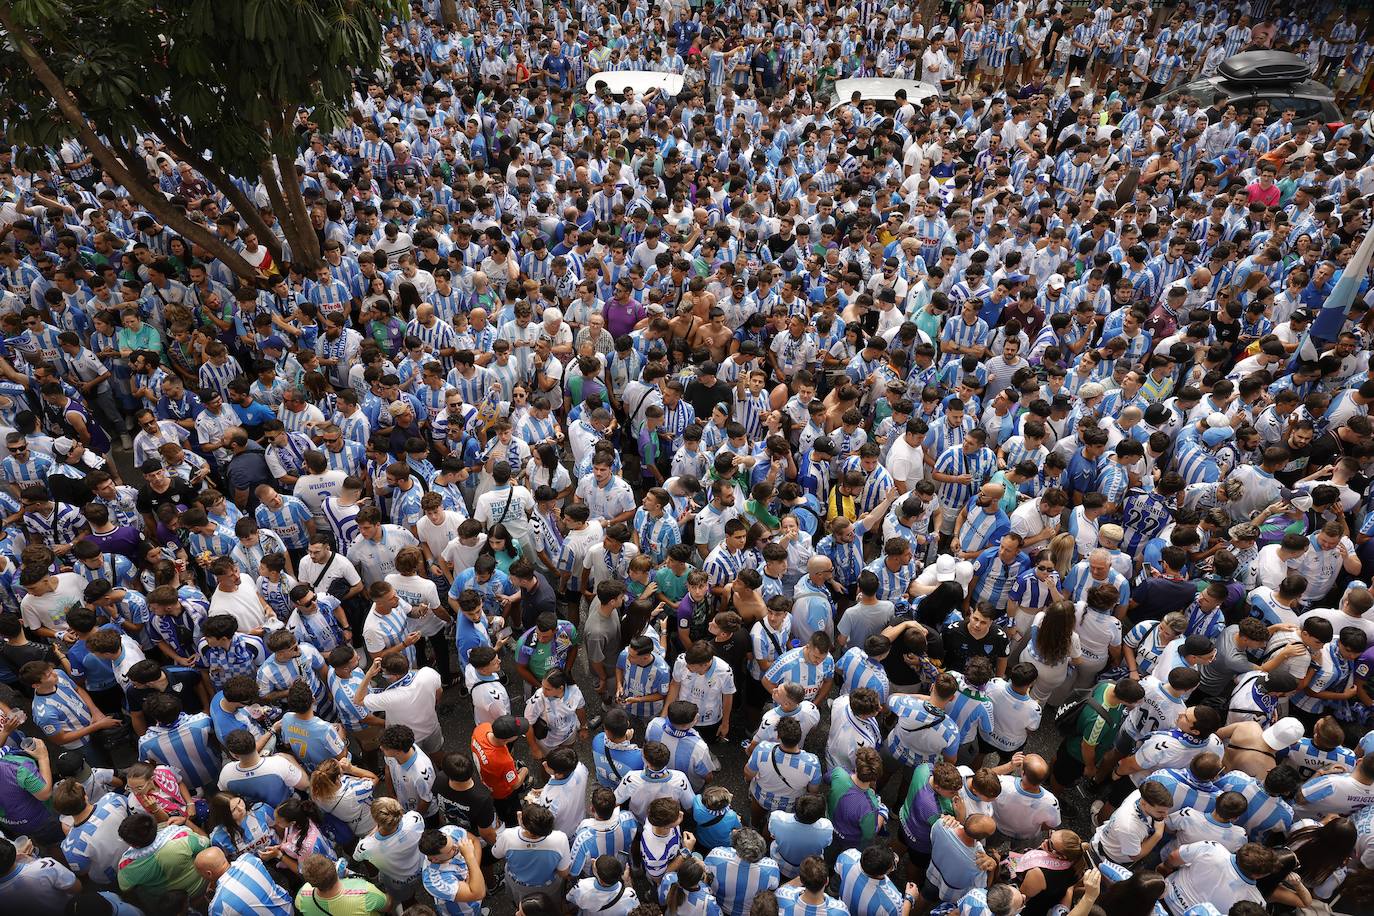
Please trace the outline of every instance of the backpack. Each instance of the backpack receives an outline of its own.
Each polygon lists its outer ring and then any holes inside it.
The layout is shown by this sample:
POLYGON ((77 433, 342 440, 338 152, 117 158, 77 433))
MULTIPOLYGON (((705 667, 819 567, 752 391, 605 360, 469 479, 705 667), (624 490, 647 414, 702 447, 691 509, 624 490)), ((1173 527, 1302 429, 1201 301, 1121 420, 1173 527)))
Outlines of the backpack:
POLYGON ((1071 737, 1077 733, 1077 725, 1080 714, 1085 708, 1089 708, 1106 720, 1108 712, 1089 694, 1081 699, 1070 704, 1058 713, 1055 719, 1054 724, 1057 731, 1061 736, 1066 738, 1071 737))

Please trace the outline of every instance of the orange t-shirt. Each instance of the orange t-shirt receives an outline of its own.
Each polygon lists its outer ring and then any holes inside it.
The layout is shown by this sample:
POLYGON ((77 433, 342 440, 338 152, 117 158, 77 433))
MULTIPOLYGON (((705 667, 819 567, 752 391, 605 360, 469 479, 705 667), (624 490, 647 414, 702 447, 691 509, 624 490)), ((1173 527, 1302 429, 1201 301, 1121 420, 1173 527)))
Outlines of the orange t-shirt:
POLYGON ((496 799, 503 799, 511 795, 517 787, 518 769, 508 747, 493 737, 491 723, 483 723, 472 732, 471 747, 481 780, 496 799))

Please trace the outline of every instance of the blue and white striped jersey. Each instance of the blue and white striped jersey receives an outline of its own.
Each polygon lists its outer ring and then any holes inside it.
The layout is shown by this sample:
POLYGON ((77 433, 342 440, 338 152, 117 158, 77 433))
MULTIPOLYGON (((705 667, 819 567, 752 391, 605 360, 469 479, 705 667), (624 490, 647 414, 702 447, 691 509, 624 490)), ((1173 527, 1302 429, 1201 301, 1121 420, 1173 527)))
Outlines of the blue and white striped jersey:
POLYGON ((953 759, 959 749, 959 731, 944 711, 915 695, 899 694, 888 698, 887 706, 897 717, 897 723, 884 741, 884 748, 903 765, 914 766, 932 762, 942 756, 953 759))
POLYGON ((850 916, 848 909, 841 901, 826 895, 822 904, 808 904, 802 897, 803 889, 798 885, 788 885, 779 888, 776 892, 779 916, 850 916))
MULTIPOLYGON (((467 864, 462 854, 458 853, 440 865, 427 860, 421 874, 423 886, 432 899, 437 912, 450 916, 480 916, 482 905, 481 898, 468 902, 461 902, 456 899, 462 892, 469 876, 467 864)), ((467 835, 464 828, 446 825, 439 828, 454 843, 461 842, 467 835)))
POLYGON ((584 819, 578 827, 573 839, 571 849, 571 874, 575 876, 590 874, 592 865, 601 855, 613 855, 623 863, 628 864, 640 826, 639 822, 628 810, 617 810, 610 819, 603 821, 592 818, 584 819))
POLYGON ((773 684, 793 682, 800 684, 804 688, 806 699, 814 700, 823 682, 833 679, 835 667, 833 658, 827 654, 819 664, 809 661, 805 656, 807 646, 799 646, 784 653, 767 671, 767 680, 773 684))
POLYGON ((759 892, 777 890, 781 880, 781 874, 777 863, 767 856, 754 863, 743 860, 732 847, 717 847, 706 854, 703 862, 712 878, 711 890, 722 910, 728 916, 747 916, 755 898, 759 892))
POLYGON ((293 911, 292 896, 276 883, 261 860, 254 854, 246 854, 230 863, 229 868, 215 883, 215 891, 207 911, 207 916, 289 916, 293 911))
POLYGON ((1281 762, 1296 767, 1301 778, 1305 781, 1310 779, 1323 769, 1332 766, 1341 766, 1347 771, 1354 770, 1356 763, 1356 753, 1349 748, 1339 745, 1331 749, 1323 749, 1316 746, 1311 737, 1303 737, 1296 744, 1276 754, 1281 762))
POLYGON ((1195 808, 1201 813, 1210 812, 1215 805, 1216 799, 1222 791, 1215 782, 1207 782, 1199 780, 1186 768, 1168 768, 1151 773, 1147 780, 1161 784, 1169 791, 1173 799, 1173 809, 1186 808, 1195 808))
POLYGON ((1235 791, 1246 797, 1248 804, 1247 810, 1235 821, 1247 831, 1252 840, 1260 841, 1276 829, 1285 835, 1290 830, 1294 819, 1294 811, 1289 802, 1268 793, 1258 779, 1236 769, 1222 774, 1215 783, 1223 791, 1235 791))
POLYGON ((875 878, 865 874, 860 864, 861 852, 857 849, 848 849, 839 854, 834 868, 839 878, 839 895, 852 916, 895 916, 902 911, 903 894, 887 876, 875 878))
POLYGON ((213 722, 207 714, 183 714, 170 726, 150 724, 138 744, 139 760, 152 760, 165 765, 176 771, 181 780, 193 791, 214 784, 222 768, 222 761, 214 740, 213 722))
POLYGON ((211 830, 209 837, 211 843, 221 849, 231 861, 240 856, 256 852, 277 842, 277 836, 273 828, 274 814, 272 807, 262 802, 250 803, 244 820, 238 825, 239 831, 233 835, 225 826, 218 826, 211 830))
POLYGON ((846 650, 835 664, 835 669, 842 682, 837 694, 842 696, 864 687, 872 689, 878 693, 880 699, 885 703, 890 691, 890 680, 882 663, 872 660, 861 646, 855 645, 846 650))
POLYGON ((679 855, 682 849, 682 830, 680 826, 669 827, 666 835, 660 835, 655 827, 647 827, 642 831, 639 840, 640 855, 645 873, 651 882, 660 882, 668 871, 668 867, 679 855))
POLYGON ((689 728, 684 730, 674 727, 665 717, 659 716, 650 721, 645 730, 645 741, 663 743, 670 751, 670 767, 686 774, 691 781, 694 788, 699 791, 708 776, 718 769, 719 765, 706 742, 695 729, 689 728))
MULTIPOLYGON (((629 663, 628 649, 622 649, 617 661, 617 670, 621 673, 623 694, 630 697, 652 696, 656 694, 666 695, 671 679, 671 673, 665 660, 656 653, 651 664, 642 666, 629 663)), ((652 717, 661 706, 661 702, 631 702, 624 705, 629 713, 642 719, 652 717)))
POLYGON ((819 760, 815 755, 805 751, 787 752, 779 743, 766 741, 757 744, 746 765, 746 775, 750 776, 749 796, 766 810, 792 810, 797 800, 811 789, 820 785, 822 770, 819 760))
MULTIPOLYGON (((54 669, 58 684, 53 691, 45 694, 35 693, 31 710, 32 719, 45 735, 51 737, 57 734, 71 732, 90 725, 94 718, 75 682, 62 670, 54 669)), ((76 749, 84 747, 91 739, 87 737, 63 743, 63 748, 76 749)))
POLYGON ((111 885, 115 884, 119 861, 129 845, 118 837, 118 828, 130 813, 129 801, 122 793, 110 792, 93 802, 93 810, 87 819, 79 824, 72 824, 61 845, 68 865, 78 874, 98 884, 111 885))
POLYGON ((265 505, 258 505, 255 511, 255 518, 260 528, 273 531, 289 549, 301 549, 307 546, 309 537, 305 524, 313 519, 308 507, 298 498, 288 495, 279 495, 282 504, 276 509, 272 509, 265 505))

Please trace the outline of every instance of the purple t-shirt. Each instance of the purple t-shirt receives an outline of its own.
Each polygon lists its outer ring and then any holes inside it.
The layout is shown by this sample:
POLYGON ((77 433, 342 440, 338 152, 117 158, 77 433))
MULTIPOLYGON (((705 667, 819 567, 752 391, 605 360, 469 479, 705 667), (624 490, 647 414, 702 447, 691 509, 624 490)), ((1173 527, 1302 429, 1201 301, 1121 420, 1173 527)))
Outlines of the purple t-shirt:
POLYGON ((626 305, 622 305, 613 300, 606 303, 603 310, 607 329, 613 338, 630 333, 638 322, 647 316, 647 311, 643 305, 632 298, 626 305))
POLYGON ((96 543, 103 553, 119 554, 135 562, 139 562, 138 547, 141 539, 138 531, 130 526, 119 526, 104 534, 89 533, 86 539, 96 543))
POLYGON ((1363 652, 1356 662, 1354 668, 1354 675, 1358 682, 1369 684, 1374 683, 1374 647, 1370 647, 1363 652))

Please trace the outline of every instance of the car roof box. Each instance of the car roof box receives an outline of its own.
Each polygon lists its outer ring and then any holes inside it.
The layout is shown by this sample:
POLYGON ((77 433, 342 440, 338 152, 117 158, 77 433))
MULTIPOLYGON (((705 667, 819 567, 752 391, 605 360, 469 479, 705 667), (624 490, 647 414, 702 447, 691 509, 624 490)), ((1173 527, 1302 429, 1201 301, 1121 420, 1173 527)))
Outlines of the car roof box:
POLYGON ((1303 81, 1311 75, 1311 68, 1303 59, 1294 54, 1276 51, 1249 51, 1234 55, 1223 62, 1218 69, 1218 75, 1226 81, 1250 84, 1289 83, 1303 81))

